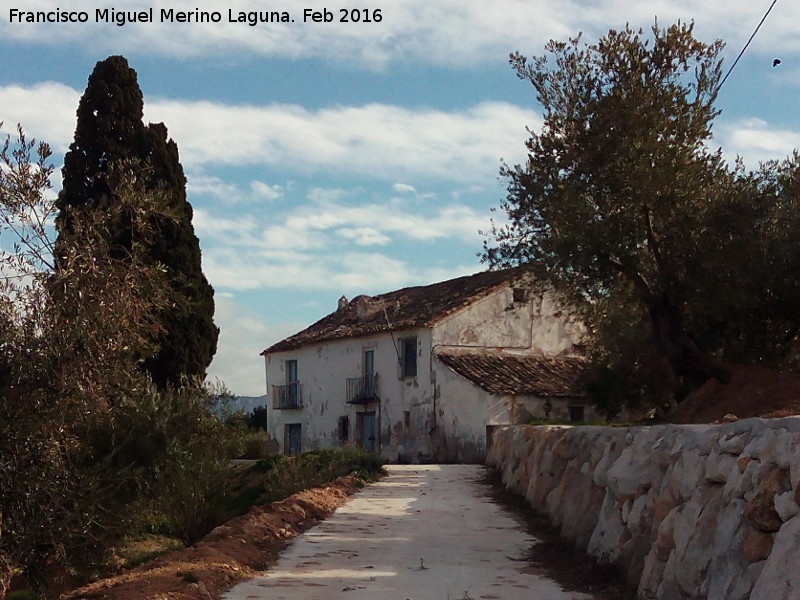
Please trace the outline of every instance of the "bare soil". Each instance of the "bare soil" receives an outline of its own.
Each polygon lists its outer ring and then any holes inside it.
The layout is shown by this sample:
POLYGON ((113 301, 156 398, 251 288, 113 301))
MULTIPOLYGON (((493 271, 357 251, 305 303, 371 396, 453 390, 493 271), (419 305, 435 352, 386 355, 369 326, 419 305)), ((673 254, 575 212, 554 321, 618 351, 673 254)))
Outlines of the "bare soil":
POLYGON ((191 547, 165 554, 150 562, 116 576, 96 582, 62 595, 63 600, 216 600, 236 583, 270 567, 289 540, 327 517, 361 487, 359 480, 352 475, 339 478, 327 485, 303 491, 281 501, 264 506, 254 507, 245 515, 233 519, 211 531, 204 539, 191 547))
POLYGON ((800 415, 800 373, 783 373, 757 366, 748 366, 725 364, 732 376, 730 382, 725 385, 714 379, 707 382, 684 399, 666 419, 673 423, 711 423, 732 420, 728 415, 732 415, 739 419, 754 417, 773 418, 800 415))

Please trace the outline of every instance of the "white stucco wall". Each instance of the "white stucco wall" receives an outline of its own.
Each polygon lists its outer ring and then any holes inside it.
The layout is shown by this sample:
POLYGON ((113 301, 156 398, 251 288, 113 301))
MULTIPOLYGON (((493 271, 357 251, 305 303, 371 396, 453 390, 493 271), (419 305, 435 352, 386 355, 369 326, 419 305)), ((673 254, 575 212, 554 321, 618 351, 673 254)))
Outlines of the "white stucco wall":
MULTIPOLYGON (((397 460, 399 455, 410 451, 409 439, 414 439, 415 452, 429 453, 430 449, 425 447, 432 414, 432 400, 433 390, 430 380, 429 358, 431 345, 430 330, 423 328, 350 339, 336 340, 266 356, 269 432, 278 442, 283 452, 284 425, 299 422, 302 426, 302 450, 341 446, 338 435, 339 417, 348 415, 350 427, 349 444, 359 443, 356 428, 358 412, 375 411, 380 434, 376 444, 381 452, 392 460, 397 460), (374 350, 374 369, 378 377, 380 404, 352 405, 346 403, 346 379, 363 375, 363 355, 365 350, 374 350), (272 410, 272 386, 285 384, 285 364, 287 360, 296 360, 301 388, 302 407, 297 409, 272 410), (417 376, 400 379, 396 345, 402 338, 417 336, 417 376), (409 427, 405 426, 405 411, 409 412, 409 427)), ((409 456, 404 458, 411 460, 418 457, 409 456)))
MULTIPOLYGON (((544 406, 547 399, 533 396, 492 395, 456 373, 438 360, 434 360, 436 386, 439 391, 437 401, 437 425, 441 430, 442 446, 438 451, 441 459, 456 462, 474 462, 482 460, 486 456, 487 442, 487 427, 528 423, 531 418, 546 418, 544 406)), ((548 417, 552 420, 568 421, 570 417, 570 407, 583 406, 585 420, 593 420, 598 418, 596 411, 586 399, 570 398, 549 398, 551 409, 548 417)))
POLYGON ((433 344, 438 347, 485 348, 501 348, 524 353, 555 355, 573 354, 585 333, 585 327, 557 303, 550 292, 537 296, 531 293, 525 303, 513 302, 513 287, 506 287, 442 319, 433 329, 433 344))

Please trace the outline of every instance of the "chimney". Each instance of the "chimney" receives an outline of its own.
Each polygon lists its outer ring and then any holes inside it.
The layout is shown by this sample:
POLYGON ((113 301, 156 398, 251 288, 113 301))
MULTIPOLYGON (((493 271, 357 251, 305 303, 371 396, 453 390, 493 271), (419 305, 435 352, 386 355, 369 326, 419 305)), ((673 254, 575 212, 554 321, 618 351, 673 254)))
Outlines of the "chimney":
POLYGON ((367 295, 360 295, 354 299, 355 305, 356 303, 357 318, 362 321, 366 319, 369 315, 370 311, 370 302, 371 298, 367 295))

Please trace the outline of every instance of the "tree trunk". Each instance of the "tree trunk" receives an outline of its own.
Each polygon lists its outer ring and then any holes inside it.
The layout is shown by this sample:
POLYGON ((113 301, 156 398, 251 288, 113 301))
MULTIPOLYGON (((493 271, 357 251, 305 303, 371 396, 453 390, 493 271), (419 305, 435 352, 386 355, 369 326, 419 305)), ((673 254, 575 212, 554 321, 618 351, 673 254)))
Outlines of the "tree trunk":
POLYGON ((645 297, 641 298, 647 307, 658 346, 670 362, 673 370, 676 374, 684 377, 694 384, 699 385, 712 378, 717 379, 723 383, 728 383, 730 379, 730 374, 719 361, 701 350, 683 327, 680 314, 676 306, 671 302, 666 293, 662 292, 656 295, 650 294, 645 297))
POLYGON ((4 600, 9 592, 13 571, 9 561, 5 557, 1 552, 0 554, 0 600, 4 600))

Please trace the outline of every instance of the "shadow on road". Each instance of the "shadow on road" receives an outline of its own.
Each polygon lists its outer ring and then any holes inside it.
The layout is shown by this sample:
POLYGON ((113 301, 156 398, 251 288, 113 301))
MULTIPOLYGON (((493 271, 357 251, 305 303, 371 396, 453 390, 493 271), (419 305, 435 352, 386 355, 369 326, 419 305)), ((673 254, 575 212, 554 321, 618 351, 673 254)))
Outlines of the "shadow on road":
POLYGON ((576 548, 572 542, 562 537, 557 527, 553 526, 546 516, 533 509, 523 497, 506 489, 502 482, 500 472, 487 467, 485 477, 480 483, 487 485, 489 497, 516 517, 527 527, 529 533, 540 541, 531 546, 518 560, 529 563, 530 573, 537 574, 555 581, 565 590, 591 594, 598 600, 636 600, 636 590, 626 584, 620 571, 613 565, 601 564, 597 560, 576 548))

